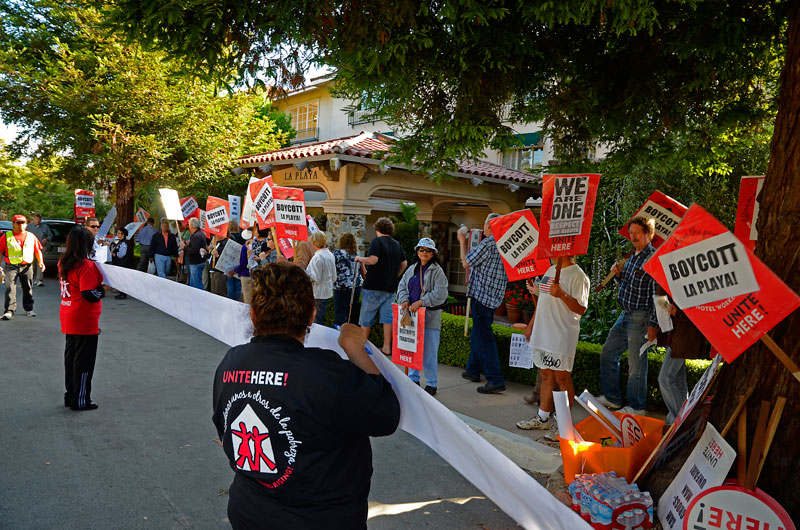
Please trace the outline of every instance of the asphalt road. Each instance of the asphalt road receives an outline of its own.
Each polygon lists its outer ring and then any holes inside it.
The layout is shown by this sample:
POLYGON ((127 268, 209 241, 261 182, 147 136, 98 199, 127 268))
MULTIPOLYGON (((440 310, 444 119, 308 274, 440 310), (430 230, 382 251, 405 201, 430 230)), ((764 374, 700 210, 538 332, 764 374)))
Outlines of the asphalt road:
MULTIPOLYGON (((0 324, 0 529, 208 529, 229 528, 226 517, 227 491, 233 475, 226 462, 211 420, 211 386, 214 371, 227 346, 131 298, 120 302, 108 296, 104 301, 92 399, 101 404, 97 411, 74 412, 63 407, 63 339, 58 318, 58 283, 50 272, 43 287, 35 289, 35 319, 18 312, 14 319, 0 324)), ((519 527, 490 501, 424 444, 402 431, 390 437, 373 440, 375 470, 370 497, 370 529, 503 529, 519 527)))

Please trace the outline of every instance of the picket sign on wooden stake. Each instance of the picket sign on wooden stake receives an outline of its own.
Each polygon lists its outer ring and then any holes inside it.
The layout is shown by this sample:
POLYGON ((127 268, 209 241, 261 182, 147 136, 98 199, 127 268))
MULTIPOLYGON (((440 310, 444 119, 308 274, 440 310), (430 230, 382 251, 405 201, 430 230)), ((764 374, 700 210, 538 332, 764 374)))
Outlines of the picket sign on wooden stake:
POLYGON ((768 423, 765 445, 763 450, 760 456, 755 479, 757 481, 760 475, 768 452, 771 446, 773 440, 787 400, 785 397, 779 396, 776 401, 776 404, 773 410, 768 423))
POLYGON ((721 436, 724 438, 733 426, 739 414, 744 408, 747 401, 753 392, 754 387, 750 387, 745 394, 739 396, 739 402, 736 408, 732 414, 729 420, 721 432, 721 436))
POLYGON ((769 335, 765 334, 760 337, 761 340, 778 359, 792 374, 800 382, 800 368, 777 344, 769 335))
MULTIPOLYGON (((217 236, 215 235, 212 240, 212 248, 213 246, 216 251, 217 240, 217 236)), ((212 255, 212 268, 214 268, 216 264, 216 259, 218 259, 212 255)))
MULTIPOLYGON (((609 282, 616 276, 616 272, 610 272, 604 279, 595 289, 595 293, 602 291, 609 282)), ((617 267, 621 270, 625 264, 632 254, 634 250, 631 250, 625 257, 621 259, 616 262, 617 267)))
POLYGON ((562 263, 563 257, 558 257, 557 260, 555 273, 554 280, 553 284, 559 284, 560 280, 560 276, 562 267, 562 263))
POLYGON ((360 265, 358 262, 354 262, 354 271, 353 284, 351 290, 350 302, 348 314, 347 323, 349 323, 351 319, 353 305, 354 303, 354 296, 360 265))
MULTIPOLYGON (((744 484, 746 479, 747 469, 746 453, 747 449, 747 436, 746 431, 747 425, 747 412, 746 407, 741 409, 738 419, 737 440, 738 447, 737 464, 737 479, 740 484, 744 484)), ((742 404, 746 403, 747 398, 744 396, 740 396, 740 401, 742 404)))
POLYGON ((757 479, 758 463, 761 454, 765 446, 766 438, 766 431, 769 414, 770 405, 770 401, 762 401, 760 406, 756 429, 748 463, 746 477, 743 486, 747 489, 753 490, 757 479))

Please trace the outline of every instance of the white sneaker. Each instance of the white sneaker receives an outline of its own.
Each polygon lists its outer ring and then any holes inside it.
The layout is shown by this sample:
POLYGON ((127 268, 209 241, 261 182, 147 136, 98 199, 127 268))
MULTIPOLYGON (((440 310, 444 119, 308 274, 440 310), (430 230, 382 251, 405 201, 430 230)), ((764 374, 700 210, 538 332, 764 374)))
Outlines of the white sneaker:
POLYGON ((544 436, 546 440, 557 442, 559 441, 559 431, 558 426, 556 421, 551 426, 548 431, 544 436))
POLYGON ((599 402, 606 407, 613 410, 620 409, 623 405, 614 403, 607 399, 604 395, 601 395, 596 398, 598 402, 599 402))
POLYGON ((45 284, 41 281, 40 281, 36 283, 36 286, 41 287, 45 286, 43 285, 45 284))
POLYGON ((31 317, 35 317, 36 315, 36 313, 32 310, 28 311, 26 311, 26 316, 31 317))
POLYGON ((523 420, 516 423, 517 427, 524 430, 535 430, 533 429, 545 430, 549 429, 555 423, 553 413, 549 416, 548 420, 542 420, 538 414, 532 418, 528 420, 523 420))
POLYGON ((7 311, 3 314, 2 319, 3 320, 10 320, 13 316, 13 312, 9 311, 7 311))
POLYGON ((646 410, 642 409, 634 409, 630 406, 626 406, 620 409, 619 408, 619 412, 625 414, 629 414, 637 416, 646 416, 646 410))

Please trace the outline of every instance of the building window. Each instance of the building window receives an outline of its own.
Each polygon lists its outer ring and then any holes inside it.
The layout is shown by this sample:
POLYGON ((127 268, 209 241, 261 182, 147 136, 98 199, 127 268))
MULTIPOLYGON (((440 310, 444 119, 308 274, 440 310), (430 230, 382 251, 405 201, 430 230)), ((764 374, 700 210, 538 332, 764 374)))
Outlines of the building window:
POLYGON ((528 171, 535 169, 541 168, 543 161, 543 150, 541 147, 531 146, 530 147, 518 148, 507 151, 502 154, 502 165, 515 170, 528 171))
POLYGON ((457 229, 449 229, 449 257, 446 265, 449 284, 449 289, 451 292, 462 293, 466 293, 466 272, 461 262, 460 255, 460 245, 457 236, 457 229))
POLYGON ((297 131, 296 137, 291 142, 296 143, 315 141, 319 139, 318 115, 319 105, 319 100, 311 102, 307 102, 288 108, 286 112, 290 115, 292 127, 297 131))

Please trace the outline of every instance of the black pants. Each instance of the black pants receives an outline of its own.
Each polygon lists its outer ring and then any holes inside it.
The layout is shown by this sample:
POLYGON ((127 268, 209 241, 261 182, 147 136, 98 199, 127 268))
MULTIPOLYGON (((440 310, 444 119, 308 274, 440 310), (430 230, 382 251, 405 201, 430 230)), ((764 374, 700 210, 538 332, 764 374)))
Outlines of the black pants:
POLYGON ((150 256, 150 245, 140 245, 140 259, 137 265, 137 270, 144 272, 146 272, 148 267, 149 259, 153 256, 150 256))
POLYGON ((91 383, 95 364, 98 341, 98 335, 75 335, 67 334, 64 357, 65 369, 65 405, 69 405, 73 409, 84 409, 90 401, 91 383))
POLYGON ((32 294, 32 287, 34 268, 32 264, 14 265, 7 263, 3 263, 4 271, 6 276, 5 281, 6 288, 5 293, 5 303, 4 310, 7 311, 15 312, 17 304, 16 299, 16 282, 18 278, 23 292, 23 307, 25 311, 29 311, 33 310, 34 300, 32 294))

